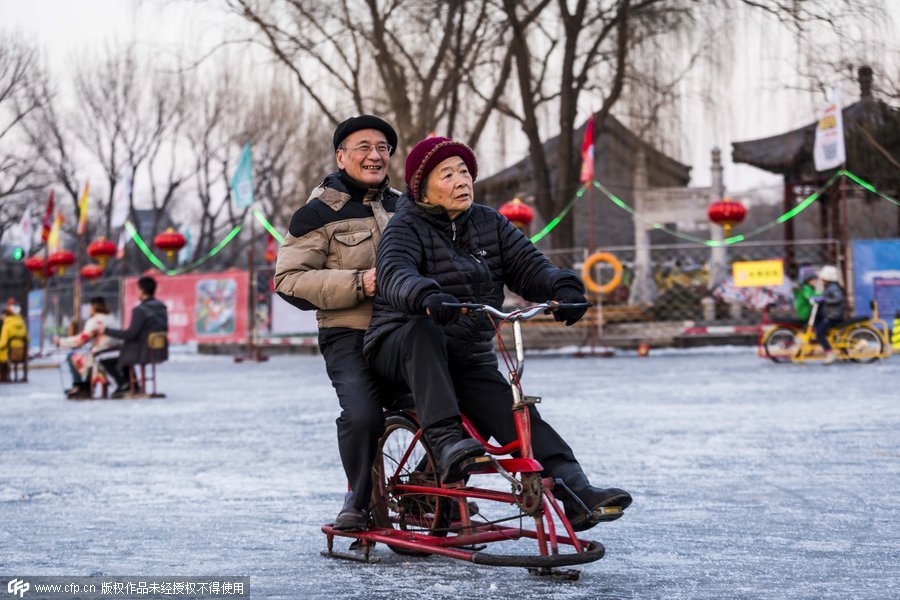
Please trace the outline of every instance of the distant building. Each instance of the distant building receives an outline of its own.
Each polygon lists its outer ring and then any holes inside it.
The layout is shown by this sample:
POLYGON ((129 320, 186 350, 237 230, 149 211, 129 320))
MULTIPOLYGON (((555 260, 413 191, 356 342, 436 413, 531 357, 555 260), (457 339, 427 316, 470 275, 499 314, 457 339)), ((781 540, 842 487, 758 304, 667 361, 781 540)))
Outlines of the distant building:
MULTIPOLYGON (((595 124, 595 178, 626 203, 633 207, 633 188, 637 160, 642 152, 646 165, 646 179, 650 187, 686 187, 689 181, 691 168, 666 155, 640 139, 610 114, 604 121, 595 124)), ((496 207, 517 197, 533 204, 534 186, 532 163, 529 157, 491 176, 476 182, 476 194, 479 202, 496 207)), ((614 204, 597 190, 593 190, 594 214, 594 241, 597 248, 634 244, 635 236, 632 215, 614 204)), ((589 197, 586 193, 566 218, 567 224, 575 227, 575 247, 587 247, 590 235, 589 197)), ((557 169, 552 161, 559 143, 559 135, 547 140, 543 145, 545 153, 551 158, 551 179, 555 184, 557 169)), ((574 159, 580 163, 580 150, 587 124, 587 120, 573 133, 574 159)), ((553 215, 537 215, 531 231, 538 231, 553 215)), ((651 232, 651 243, 671 242, 671 238, 662 232, 651 232)))

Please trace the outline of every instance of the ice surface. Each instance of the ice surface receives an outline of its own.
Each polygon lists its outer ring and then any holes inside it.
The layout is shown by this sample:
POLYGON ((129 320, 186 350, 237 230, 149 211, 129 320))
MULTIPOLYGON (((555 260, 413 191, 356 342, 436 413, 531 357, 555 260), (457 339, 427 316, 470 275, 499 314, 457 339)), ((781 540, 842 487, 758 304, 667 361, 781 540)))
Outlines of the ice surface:
POLYGON ((647 359, 623 352, 612 358, 575 358, 564 355, 530 357, 525 375, 525 392, 544 397, 539 410, 568 440, 596 484, 623 486, 636 498, 623 519, 594 528, 588 536, 606 545, 607 557, 584 568, 579 582, 548 581, 518 569, 482 567, 450 559, 402 557, 379 545, 374 551, 383 562, 368 565, 320 557, 326 541, 318 528, 335 517, 346 485, 338 459, 334 422, 339 409, 319 356, 276 357, 264 364, 235 364, 228 358, 177 354, 158 370, 165 399, 80 402, 63 400, 58 370, 33 369, 29 385, 0 385, 0 575, 250 575, 254 598, 768 598, 899 598, 900 588, 900 358, 871 365, 774 365, 745 347, 652 353, 647 359))

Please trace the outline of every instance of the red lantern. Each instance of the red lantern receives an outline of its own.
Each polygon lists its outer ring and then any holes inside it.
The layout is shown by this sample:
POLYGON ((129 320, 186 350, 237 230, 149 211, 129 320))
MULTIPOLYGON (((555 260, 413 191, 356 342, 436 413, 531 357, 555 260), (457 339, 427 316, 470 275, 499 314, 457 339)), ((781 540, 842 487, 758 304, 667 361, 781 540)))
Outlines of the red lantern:
POLYGON ((103 273, 103 269, 100 265, 94 264, 88 264, 81 268, 80 273, 82 278, 89 281, 101 277, 103 273))
POLYGON ((75 257, 73 253, 65 250, 61 250, 51 254, 48 258, 48 266, 49 268, 58 270, 59 275, 64 275, 66 268, 75 263, 75 257))
POLYGON ((25 268, 29 271, 36 277, 40 279, 50 276, 52 272, 43 257, 35 255, 25 260, 24 264, 25 268))
POLYGON ((533 209, 524 203, 518 198, 514 198, 513 200, 502 205, 499 209, 500 214, 504 216, 518 228, 523 229, 527 227, 533 219, 534 213, 533 209))
POLYGON ((725 198, 712 204, 708 207, 708 216, 711 221, 724 228, 724 232, 726 237, 730 235, 730 228, 734 225, 738 225, 745 219, 747 212, 746 207, 739 202, 735 202, 725 198))
POLYGON ((92 258, 97 260, 101 269, 105 268, 105 262, 117 253, 117 248, 115 244, 101 235, 100 237, 87 246, 87 254, 92 258))
POLYGON ((271 264, 276 260, 277 256, 277 252, 274 238, 271 236, 269 236, 267 242, 264 257, 267 263, 271 264))
POLYGON ((154 239, 154 245, 161 250, 164 250, 171 261, 175 253, 185 246, 186 242, 185 236, 172 228, 168 228, 165 232, 158 234, 154 239))

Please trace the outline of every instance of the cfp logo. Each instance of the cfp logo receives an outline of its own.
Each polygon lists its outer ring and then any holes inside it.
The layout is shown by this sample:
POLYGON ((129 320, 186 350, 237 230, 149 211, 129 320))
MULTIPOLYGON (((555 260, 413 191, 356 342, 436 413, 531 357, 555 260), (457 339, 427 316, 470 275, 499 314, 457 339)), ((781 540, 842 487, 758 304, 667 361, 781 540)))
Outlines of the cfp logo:
POLYGON ((7 586, 7 591, 14 596, 18 594, 21 599, 24 595, 24 593, 30 589, 30 584, 26 582, 16 579, 12 579, 7 586))

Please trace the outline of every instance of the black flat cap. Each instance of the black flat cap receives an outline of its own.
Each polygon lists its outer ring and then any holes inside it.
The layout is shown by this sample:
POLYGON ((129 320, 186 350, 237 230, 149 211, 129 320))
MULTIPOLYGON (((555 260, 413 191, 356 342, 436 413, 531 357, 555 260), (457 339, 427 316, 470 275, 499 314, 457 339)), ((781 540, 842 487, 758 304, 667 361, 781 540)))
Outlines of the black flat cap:
POLYGON ((333 144, 336 152, 345 138, 354 132, 365 129, 374 129, 380 131, 385 135, 387 142, 391 147, 391 156, 395 151, 397 146, 398 138, 397 134, 393 127, 381 118, 371 115, 360 115, 362 116, 352 117, 340 123, 335 130, 333 138, 333 144))

